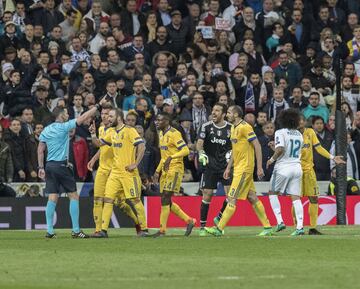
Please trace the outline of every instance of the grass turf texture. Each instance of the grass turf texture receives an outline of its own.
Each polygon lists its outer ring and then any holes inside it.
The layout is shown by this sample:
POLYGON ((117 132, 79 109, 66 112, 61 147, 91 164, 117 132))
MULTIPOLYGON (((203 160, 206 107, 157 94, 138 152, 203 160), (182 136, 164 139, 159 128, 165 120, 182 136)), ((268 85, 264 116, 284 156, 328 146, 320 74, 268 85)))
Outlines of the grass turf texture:
POLYGON ((110 239, 70 239, 70 230, 57 230, 58 239, 44 240, 45 231, 0 231, 0 289, 59 288, 110 288, 154 288, 158 289, 167 288, 218 288, 358 288, 360 281, 359 267, 360 263, 360 228, 355 226, 345 227, 324 227, 319 229, 327 235, 319 236, 288 237, 293 228, 289 228, 273 237, 255 237, 262 229, 257 227, 227 228, 225 236, 219 238, 213 237, 199 237, 196 229, 189 238, 182 237, 184 230, 170 230, 167 237, 155 239, 134 237, 134 229, 109 230, 110 239))

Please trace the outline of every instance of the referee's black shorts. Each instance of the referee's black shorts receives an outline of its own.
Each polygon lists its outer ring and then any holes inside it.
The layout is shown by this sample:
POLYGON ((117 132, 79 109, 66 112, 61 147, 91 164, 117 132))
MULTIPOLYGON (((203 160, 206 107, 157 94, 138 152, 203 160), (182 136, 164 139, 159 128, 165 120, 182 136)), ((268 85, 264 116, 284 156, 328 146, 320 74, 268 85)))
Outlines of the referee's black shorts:
POLYGON ((202 176, 201 188, 204 189, 210 189, 214 190, 217 189, 217 185, 219 182, 222 183, 223 186, 230 186, 231 184, 231 178, 230 178, 227 180, 223 178, 223 172, 217 172, 213 170, 209 169, 205 169, 205 170, 202 176))
POLYGON ((60 194, 65 192, 68 193, 77 192, 75 177, 74 179, 74 173, 72 167, 68 165, 67 161, 50 161, 46 163, 45 172, 46 187, 45 190, 46 194, 51 194, 56 193, 60 194))

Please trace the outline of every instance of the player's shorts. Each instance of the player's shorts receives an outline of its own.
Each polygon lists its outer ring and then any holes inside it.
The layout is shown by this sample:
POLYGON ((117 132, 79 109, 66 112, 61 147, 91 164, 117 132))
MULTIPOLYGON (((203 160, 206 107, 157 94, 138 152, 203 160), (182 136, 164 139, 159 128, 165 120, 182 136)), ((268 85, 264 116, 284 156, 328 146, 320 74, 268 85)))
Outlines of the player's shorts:
POLYGON ((94 197, 103 197, 105 196, 105 192, 106 184, 110 174, 110 170, 98 169, 96 173, 96 175, 94 183, 94 197))
POLYGON ((181 171, 168 170, 167 172, 162 172, 160 179, 160 194, 161 192, 166 191, 174 193, 179 193, 180 191, 181 184, 183 177, 184 173, 185 172, 181 171))
POLYGON ((202 176, 201 187, 203 189, 213 189, 211 190, 217 189, 217 185, 219 182, 222 183, 223 186, 230 186, 231 184, 231 178, 227 180, 226 181, 223 177, 223 173, 217 172, 212 171, 214 170, 206 169, 202 176))
POLYGON ((291 167, 275 168, 270 180, 270 191, 273 192, 282 194, 286 193, 290 195, 301 196, 302 171, 300 164, 295 164, 291 167))
POLYGON ((76 183, 73 170, 72 165, 69 165, 67 161, 49 161, 46 163, 45 172, 46 176, 45 178, 46 182, 46 186, 45 190, 46 194, 51 194, 55 193, 60 194, 65 192, 68 193, 73 193, 77 191, 76 183))
POLYGON ((233 176, 233 178, 228 194, 227 192, 227 196, 233 198, 241 200, 246 200, 250 191, 256 192, 256 191, 253 178, 253 174, 248 172, 241 172, 238 174, 233 176))
POLYGON ((317 196, 319 195, 319 188, 317 182, 315 171, 312 168, 311 170, 303 171, 302 182, 302 196, 306 197, 317 196))
POLYGON ((123 191, 123 196, 120 196, 120 198, 130 199, 135 198, 139 198, 141 195, 141 180, 139 174, 127 175, 120 175, 115 173, 111 173, 106 183, 105 193, 105 197, 115 200, 119 195, 120 192, 123 191))

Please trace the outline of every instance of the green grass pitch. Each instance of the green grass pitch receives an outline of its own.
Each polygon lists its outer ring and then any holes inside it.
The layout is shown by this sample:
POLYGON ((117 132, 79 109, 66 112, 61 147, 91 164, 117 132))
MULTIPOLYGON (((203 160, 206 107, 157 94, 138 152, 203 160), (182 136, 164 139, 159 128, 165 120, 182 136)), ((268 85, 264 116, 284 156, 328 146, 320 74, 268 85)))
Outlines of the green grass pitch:
POLYGON ((0 289, 61 288, 85 289, 100 288, 139 288, 143 289, 188 288, 206 289, 239 288, 289 288, 293 289, 302 288, 360 288, 360 227, 355 226, 337 227, 320 227, 325 236, 312 236, 290 237, 291 227, 273 237, 255 237, 261 229, 255 227, 227 228, 225 236, 219 238, 213 237, 199 237, 196 229, 188 239, 182 236, 185 231, 178 229, 169 230, 168 237, 156 239, 134 237, 134 229, 125 229, 109 230, 110 239, 70 239, 70 230, 57 230, 58 239, 44 240, 44 231, 0 231, 0 289))

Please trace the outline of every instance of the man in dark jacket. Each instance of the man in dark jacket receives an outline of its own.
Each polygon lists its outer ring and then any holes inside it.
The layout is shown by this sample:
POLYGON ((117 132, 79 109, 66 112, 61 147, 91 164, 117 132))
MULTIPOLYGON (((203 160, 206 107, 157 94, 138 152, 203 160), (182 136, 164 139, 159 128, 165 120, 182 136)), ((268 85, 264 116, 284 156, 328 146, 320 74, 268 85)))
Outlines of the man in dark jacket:
POLYGON ((123 10, 120 15, 121 17, 121 26, 124 33, 124 34, 133 36, 139 33, 141 27, 145 25, 145 16, 139 12, 136 11, 137 1, 135 0, 128 0, 126 3, 126 9, 123 10))
MULTIPOLYGON (((312 126, 317 136, 322 147, 329 151, 331 147, 333 140, 333 134, 326 129, 325 130, 324 120, 319 116, 314 116, 312 120, 312 126)), ((314 152, 314 167, 317 179, 321 181, 330 179, 330 160, 322 156, 315 151, 314 152)))
POLYGON ((21 125, 20 121, 16 119, 12 119, 9 129, 4 136, 4 141, 10 146, 11 150, 12 159, 14 166, 14 174, 13 181, 26 181, 27 162, 25 148, 25 139, 20 135, 21 125))
POLYGON ((13 179, 14 170, 11 152, 9 145, 4 141, 3 140, 3 136, 2 138, 4 131, 3 129, 0 125, 0 183, 11 183, 13 179))
POLYGON ((174 10, 171 14, 171 22, 170 24, 166 26, 168 33, 173 43, 173 51, 176 56, 178 56, 186 51, 186 47, 187 43, 191 41, 192 38, 189 27, 184 23, 182 23, 182 15, 180 11, 178 10, 174 10))
POLYGON ((10 79, 10 85, 5 86, 4 90, 5 98, 5 104, 8 112, 11 116, 15 116, 20 114, 23 108, 27 106, 31 106, 32 103, 31 88, 39 71, 40 71, 42 66, 36 65, 33 70, 22 79, 21 78, 20 71, 16 70, 11 71, 9 79, 10 79))
POLYGON ((35 17, 35 25, 40 25, 42 26, 44 30, 44 34, 46 35, 51 31, 53 27, 64 21, 64 17, 62 13, 57 10, 55 10, 55 1, 53 0, 45 0, 44 7, 40 13, 39 12, 39 17, 35 17))
POLYGON ((147 47, 151 60, 156 53, 160 51, 172 51, 173 47, 172 45, 172 41, 168 38, 168 33, 166 27, 162 26, 158 26, 157 29, 156 35, 156 39, 148 43, 147 47))

